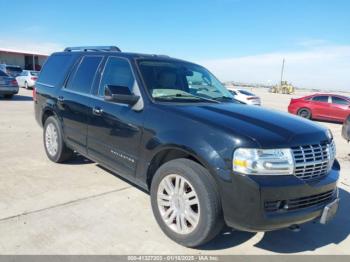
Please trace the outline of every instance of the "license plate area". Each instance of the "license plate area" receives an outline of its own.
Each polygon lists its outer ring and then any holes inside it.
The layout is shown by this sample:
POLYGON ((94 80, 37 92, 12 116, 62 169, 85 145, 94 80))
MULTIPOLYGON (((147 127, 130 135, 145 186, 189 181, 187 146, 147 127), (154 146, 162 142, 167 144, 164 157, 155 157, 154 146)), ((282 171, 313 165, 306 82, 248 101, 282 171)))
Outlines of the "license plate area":
POLYGON ((332 220, 337 212, 339 205, 339 198, 336 199, 324 207, 321 217, 320 222, 322 224, 326 224, 331 220, 332 220))

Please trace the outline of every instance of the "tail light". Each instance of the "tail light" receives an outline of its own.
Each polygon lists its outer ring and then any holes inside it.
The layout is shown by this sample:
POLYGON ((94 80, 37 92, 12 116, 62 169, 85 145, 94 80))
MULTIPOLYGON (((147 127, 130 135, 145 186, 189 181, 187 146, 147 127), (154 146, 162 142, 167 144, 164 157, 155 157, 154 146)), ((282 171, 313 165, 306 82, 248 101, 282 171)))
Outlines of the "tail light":
POLYGON ((37 77, 31 77, 31 80, 36 81, 37 79, 37 77))
POLYGON ((36 102, 37 100, 36 88, 34 87, 33 86, 32 93, 33 101, 36 102))
POLYGON ((12 81, 11 79, 11 84, 14 85, 18 85, 17 81, 14 79, 12 81))
POLYGON ((248 97, 247 100, 256 100, 260 98, 257 97, 248 97))

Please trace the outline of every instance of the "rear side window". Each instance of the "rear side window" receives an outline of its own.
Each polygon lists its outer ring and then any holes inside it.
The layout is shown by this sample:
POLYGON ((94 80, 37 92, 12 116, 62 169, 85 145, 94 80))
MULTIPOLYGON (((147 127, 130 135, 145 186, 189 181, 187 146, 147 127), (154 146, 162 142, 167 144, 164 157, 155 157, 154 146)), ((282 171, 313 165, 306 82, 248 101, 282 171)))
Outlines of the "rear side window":
POLYGON ((40 76, 38 82, 41 83, 48 85, 55 86, 62 82, 67 74, 69 69, 73 63, 75 59, 75 57, 71 55, 59 54, 57 55, 53 55, 49 57, 47 61, 44 65, 40 74, 40 76))
POLYGON ((80 63, 76 71, 70 78, 66 86, 66 89, 72 90, 76 92, 85 93, 90 93, 91 87, 98 67, 101 62, 103 57, 101 56, 85 56, 80 63))
POLYGON ((0 70, 0 76, 7 76, 7 74, 0 70))
POLYGON ((348 105, 350 104, 349 101, 346 100, 342 98, 336 97, 332 97, 332 102, 333 104, 344 105, 348 105))
POLYGON ((101 81, 98 95, 100 96, 104 96, 104 91, 105 85, 123 86, 127 87, 132 91, 135 79, 128 61, 124 59, 115 57, 109 57, 109 58, 106 63, 106 64, 101 81))
POLYGON ((319 102, 323 102, 327 103, 328 101, 328 96, 317 96, 313 97, 312 101, 319 102))

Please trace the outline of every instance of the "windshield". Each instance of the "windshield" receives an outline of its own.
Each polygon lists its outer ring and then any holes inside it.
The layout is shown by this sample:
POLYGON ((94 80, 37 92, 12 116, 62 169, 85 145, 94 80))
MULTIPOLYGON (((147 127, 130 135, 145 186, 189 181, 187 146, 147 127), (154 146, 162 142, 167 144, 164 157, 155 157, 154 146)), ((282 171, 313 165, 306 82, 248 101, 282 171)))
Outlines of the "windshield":
POLYGON ((146 84, 148 90, 153 99, 161 101, 180 102, 216 102, 216 103, 224 101, 235 102, 235 101, 229 91, 206 69, 200 66, 185 62, 173 61, 149 60, 139 60, 138 64, 143 78, 146 84))

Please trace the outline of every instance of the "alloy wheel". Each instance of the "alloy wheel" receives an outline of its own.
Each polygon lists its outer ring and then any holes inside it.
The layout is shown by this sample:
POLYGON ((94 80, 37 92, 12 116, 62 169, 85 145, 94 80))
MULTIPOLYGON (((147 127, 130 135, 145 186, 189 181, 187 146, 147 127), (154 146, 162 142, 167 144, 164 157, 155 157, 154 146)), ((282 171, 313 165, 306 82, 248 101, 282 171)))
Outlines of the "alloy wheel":
POLYGON ((48 152, 51 156, 55 156, 57 154, 58 148, 58 135, 57 130, 54 124, 53 123, 49 123, 46 128, 45 136, 45 140, 46 148, 48 152))
POLYGON ((179 234, 188 234, 194 231, 199 222, 200 214, 200 203, 196 192, 190 182, 180 175, 172 174, 163 178, 159 185, 157 195, 157 201, 160 214, 164 222, 170 229, 179 234))

